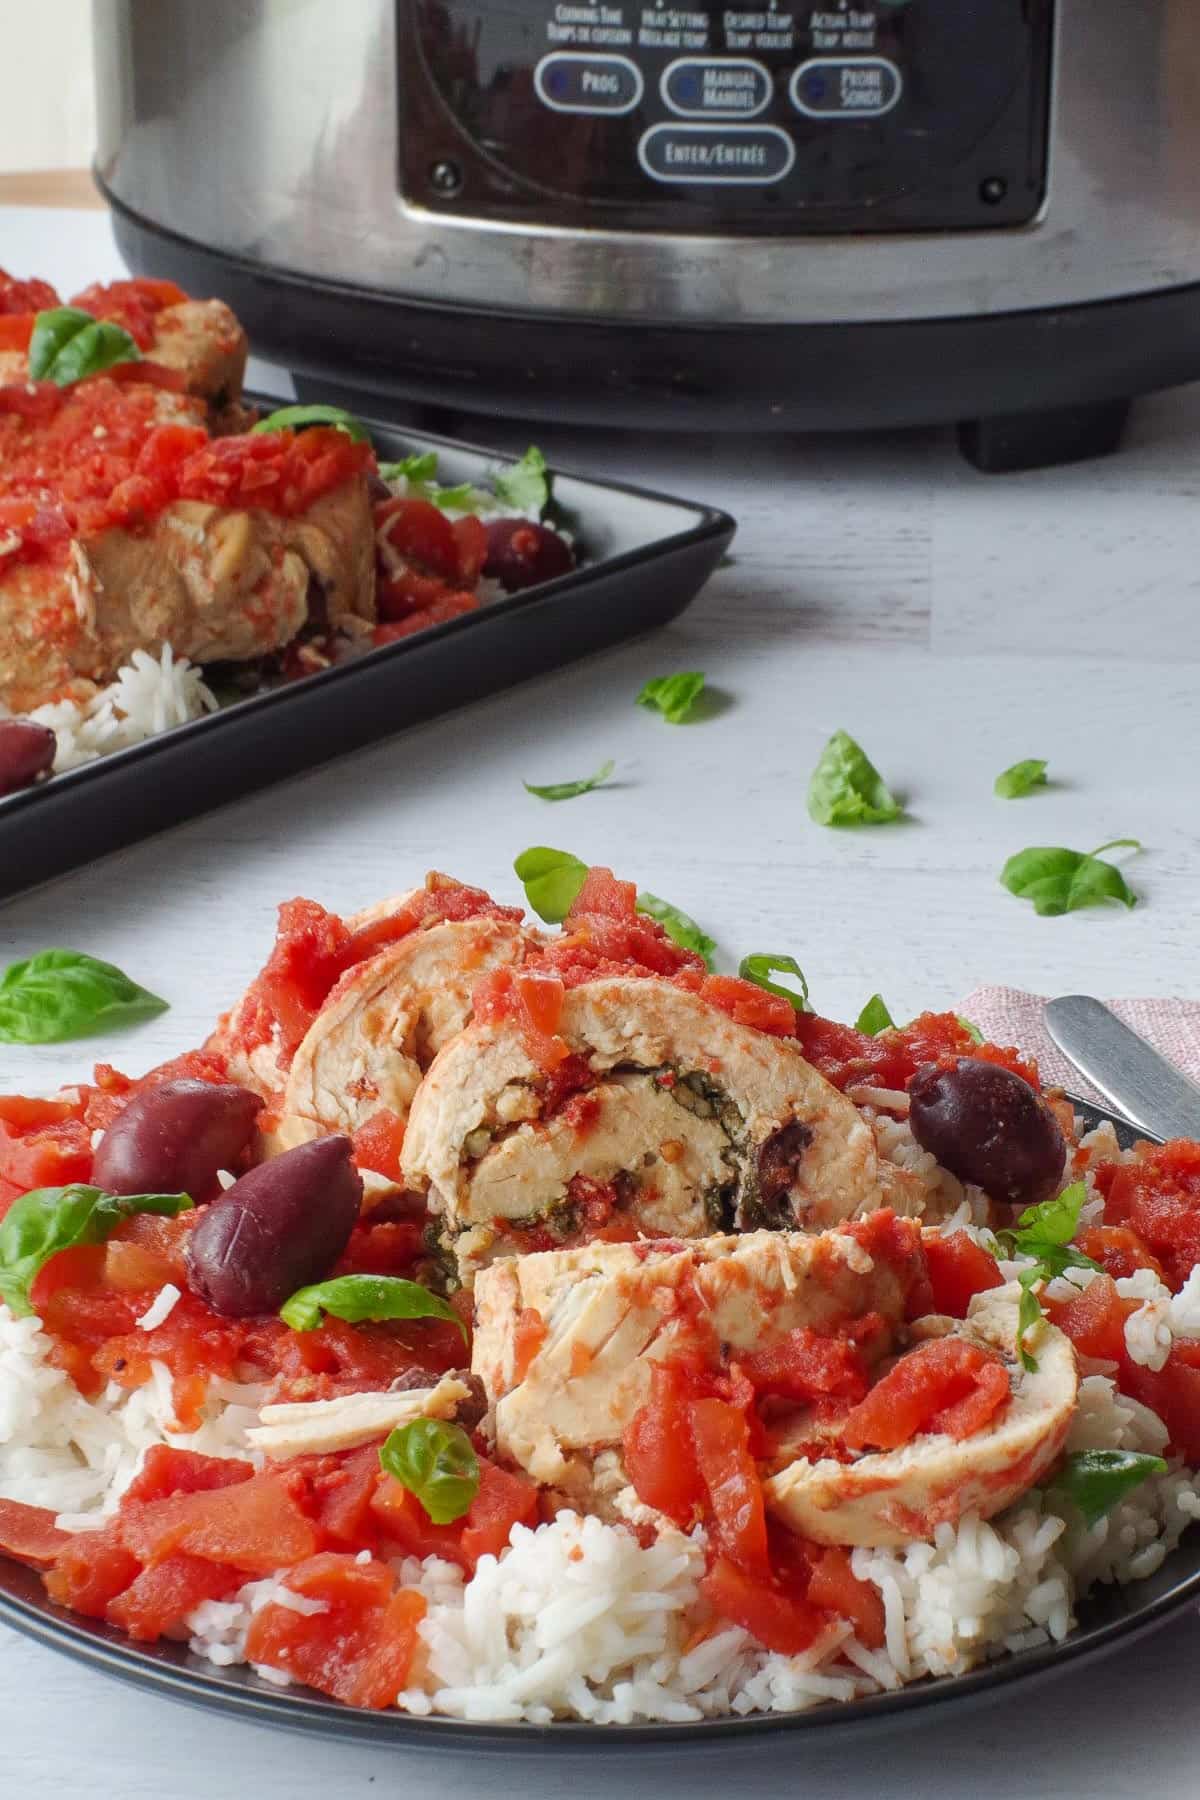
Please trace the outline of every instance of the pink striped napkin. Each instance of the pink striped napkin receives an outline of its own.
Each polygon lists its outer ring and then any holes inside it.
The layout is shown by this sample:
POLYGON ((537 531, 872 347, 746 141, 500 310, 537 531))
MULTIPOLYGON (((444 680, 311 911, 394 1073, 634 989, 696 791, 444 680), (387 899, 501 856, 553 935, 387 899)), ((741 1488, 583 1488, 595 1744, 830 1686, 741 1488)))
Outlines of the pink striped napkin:
MULTIPOLYGON (((1045 997, 1006 986, 981 986, 966 996, 959 1009, 993 1042, 1013 1045, 1036 1056, 1043 1079, 1049 1085, 1061 1085, 1083 1098, 1100 1101, 1102 1097, 1073 1067, 1052 1042, 1041 1021, 1045 997)), ((1106 1000, 1113 1011, 1186 1074, 1200 1081, 1200 1002, 1171 998, 1138 998, 1106 1000)))

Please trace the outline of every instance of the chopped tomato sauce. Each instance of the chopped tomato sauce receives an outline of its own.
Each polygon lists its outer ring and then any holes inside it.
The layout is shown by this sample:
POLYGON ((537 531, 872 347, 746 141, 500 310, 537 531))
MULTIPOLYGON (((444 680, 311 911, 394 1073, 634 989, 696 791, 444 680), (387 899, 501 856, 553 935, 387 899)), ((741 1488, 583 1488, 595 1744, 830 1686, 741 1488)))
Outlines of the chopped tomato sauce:
POLYGON ((387 1108, 382 1108, 375 1113, 353 1135, 354 1160, 360 1169, 368 1169, 394 1181, 401 1179, 401 1160, 405 1130, 404 1121, 394 1112, 387 1108))
POLYGON ((901 1447, 923 1432, 938 1432, 962 1440, 989 1425, 1011 1399, 1011 1382, 1002 1362, 979 1347, 960 1338, 947 1337, 926 1342, 902 1356, 842 1422, 839 1436, 850 1449, 890 1451, 901 1447))
POLYGON ((71 1534, 60 1530, 55 1523, 56 1514, 49 1509, 0 1498, 0 1553, 35 1567, 50 1566, 71 1541, 71 1534))
POLYGON ((976 1294, 1003 1285, 1004 1280, 995 1258, 970 1238, 966 1231, 958 1231, 944 1237, 932 1232, 924 1239, 923 1246, 932 1292, 931 1310, 959 1319, 966 1318, 970 1301, 976 1294))
POLYGON ((864 1354, 849 1337, 819 1334, 807 1327, 797 1327, 775 1343, 756 1351, 739 1354, 738 1365, 758 1394, 776 1396, 801 1402, 833 1398, 856 1404, 868 1392, 869 1372, 864 1354))
POLYGON ((1105 1225, 1127 1226, 1163 1269, 1169 1286, 1178 1291, 1200 1258, 1200 1143, 1184 1140, 1172 1140, 1160 1146, 1143 1146, 1137 1161, 1129 1163, 1100 1163, 1093 1172, 1096 1185, 1105 1200, 1105 1225))
POLYGON ((976 1043, 956 1015, 925 1013, 906 1026, 869 1036, 813 1013, 796 1014, 795 1034, 805 1055, 831 1083, 841 1089, 861 1085, 903 1091, 917 1068, 930 1063, 950 1066, 963 1056, 994 1062, 1017 1074, 1040 1092, 1037 1064, 1014 1049, 976 1043))
POLYGON ((474 987, 472 999, 474 1016, 478 1022, 487 1024, 511 1018, 517 1025, 531 1060, 547 1073, 551 1073, 570 1057, 569 1045, 556 1033, 561 1017, 565 991, 562 980, 538 966, 517 970, 507 967, 490 971, 474 987))
POLYGON ((379 503, 374 512, 378 573, 377 604, 381 625, 375 641, 386 642, 479 607, 475 590, 487 553, 487 533, 480 519, 470 516, 452 523, 434 504, 421 498, 394 497, 379 503))
POLYGON ((1080 1251, 1099 1264, 1114 1280, 1128 1278, 1139 1269, 1149 1269, 1165 1284, 1170 1286, 1163 1265, 1151 1253, 1137 1232, 1128 1226, 1101 1224, 1091 1226, 1077 1234, 1075 1241, 1080 1251))
POLYGON ((141 278, 120 280, 105 284, 92 284, 71 300, 70 305, 90 313, 93 317, 117 324, 129 333, 142 352, 149 351, 155 341, 157 316, 163 309, 186 301, 187 295, 173 282, 141 278))
POLYGON ((104 1617, 136 1641, 153 1642, 165 1635, 183 1635, 183 1623, 189 1613, 204 1601, 229 1599, 245 1581, 246 1576, 238 1567, 178 1551, 143 1569, 126 1588, 107 1603, 104 1617))
POLYGON ((426 1611, 424 1598, 415 1590, 397 1589, 395 1576, 387 1565, 376 1561, 360 1564, 353 1555, 323 1552, 287 1572, 288 1591, 320 1603, 320 1612, 306 1613, 272 1602, 253 1616, 245 1651, 248 1661, 277 1669, 352 1706, 377 1709, 392 1705, 407 1680, 418 1641, 417 1628, 426 1611))
POLYGON ((58 294, 50 284, 39 279, 19 280, 0 268, 0 315, 11 314, 34 314, 40 311, 57 308, 61 304, 58 294))

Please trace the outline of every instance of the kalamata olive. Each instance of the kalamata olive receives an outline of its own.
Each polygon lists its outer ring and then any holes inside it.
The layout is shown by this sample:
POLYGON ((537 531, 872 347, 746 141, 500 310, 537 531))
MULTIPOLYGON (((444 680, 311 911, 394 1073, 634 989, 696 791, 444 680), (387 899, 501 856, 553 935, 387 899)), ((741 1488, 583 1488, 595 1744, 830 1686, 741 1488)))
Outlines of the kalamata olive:
POLYGON ((163 1082, 144 1088, 116 1118, 99 1143, 93 1166, 94 1184, 115 1195, 187 1192, 198 1205, 218 1192, 217 1171, 230 1168, 249 1143, 262 1102, 258 1096, 236 1084, 218 1085, 190 1079, 163 1082))
POLYGON ((515 593, 570 572, 575 566, 574 552, 565 539, 550 528, 518 518, 495 520, 487 525, 487 554, 483 569, 484 576, 498 582, 509 593, 515 593))
POLYGON ((327 1277, 346 1245, 357 1219, 362 1198, 362 1181, 351 1160, 352 1142, 345 1136, 326 1136, 304 1144, 250 1170, 205 1210, 189 1239, 186 1255, 189 1286, 217 1313, 237 1317, 277 1310, 297 1289, 327 1277))
POLYGON ((30 785, 41 775, 52 768, 56 754, 57 742, 54 732, 45 726, 23 719, 1 719, 0 724, 0 796, 10 794, 30 785))
POLYGON ((962 1181, 982 1188, 993 1201, 1024 1207, 1040 1203, 1056 1194, 1065 1168, 1066 1143, 1054 1114, 1028 1083, 1002 1066, 966 1057, 951 1066, 927 1065, 917 1070, 908 1085, 911 1129, 919 1144, 962 1181))

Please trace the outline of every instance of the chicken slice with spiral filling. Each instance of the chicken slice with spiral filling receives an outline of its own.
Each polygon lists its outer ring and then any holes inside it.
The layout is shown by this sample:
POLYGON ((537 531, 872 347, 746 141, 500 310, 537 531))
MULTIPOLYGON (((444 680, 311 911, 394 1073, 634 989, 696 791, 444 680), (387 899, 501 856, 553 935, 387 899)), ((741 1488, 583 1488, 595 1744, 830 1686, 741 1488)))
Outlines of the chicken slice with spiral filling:
POLYGON ((575 1060, 576 1087, 566 1100, 532 1057, 518 1021, 476 1022, 437 1056, 413 1102, 404 1152, 405 1179, 427 1195, 466 1276, 499 1254, 530 1248, 529 1230, 549 1234, 549 1242, 597 1234, 700 1236, 734 1225, 821 1228, 884 1203, 874 1138, 855 1107, 817 1073, 794 1045, 740 1025, 700 998, 659 979, 612 977, 566 991, 555 1031, 575 1060), (598 1213, 597 1188, 609 1195, 598 1213))

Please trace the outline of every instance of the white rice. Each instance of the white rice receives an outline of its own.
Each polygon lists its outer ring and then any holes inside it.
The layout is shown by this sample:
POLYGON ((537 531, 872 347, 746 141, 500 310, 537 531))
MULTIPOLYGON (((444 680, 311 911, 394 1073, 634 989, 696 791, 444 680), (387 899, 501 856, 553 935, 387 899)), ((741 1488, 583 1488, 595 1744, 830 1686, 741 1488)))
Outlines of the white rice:
POLYGON ((62 700, 39 707, 26 716, 56 732, 57 749, 53 772, 58 774, 217 710, 219 703, 197 669, 184 658, 176 658, 170 644, 164 644, 157 658, 137 648, 110 684, 85 701, 62 700))

